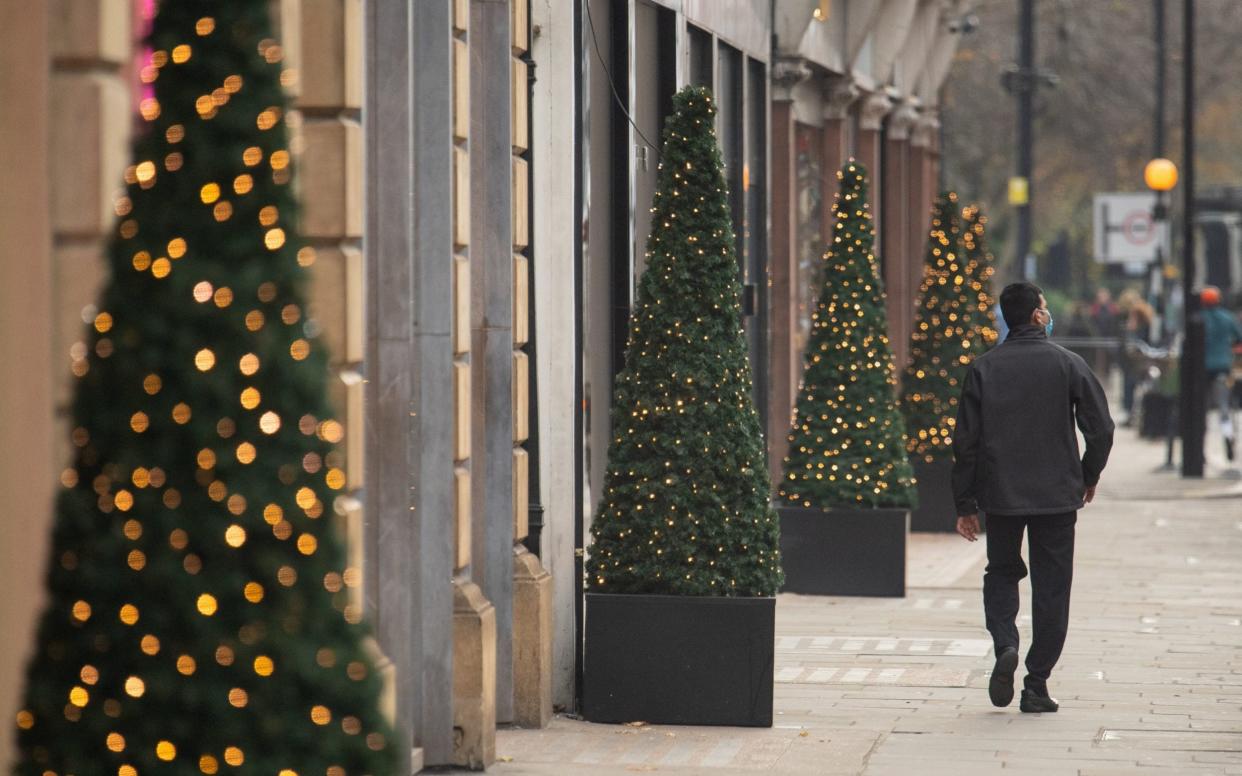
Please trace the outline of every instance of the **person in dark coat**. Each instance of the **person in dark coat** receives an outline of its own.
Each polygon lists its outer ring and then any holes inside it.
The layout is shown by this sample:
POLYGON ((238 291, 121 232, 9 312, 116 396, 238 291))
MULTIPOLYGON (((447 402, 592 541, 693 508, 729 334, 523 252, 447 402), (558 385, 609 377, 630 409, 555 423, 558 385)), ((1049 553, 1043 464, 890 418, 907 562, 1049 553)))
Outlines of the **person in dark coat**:
POLYGON ((1041 290, 1030 282, 1007 285, 999 300, 1010 331, 1004 343, 972 361, 965 378, 953 435, 954 466, 952 475, 958 533, 972 542, 978 538, 980 510, 987 516, 987 563, 983 586, 986 625, 994 641, 996 660, 988 690, 993 705, 1006 706, 1013 700, 1019 641, 1016 619, 1019 607, 1018 583, 1028 574, 1020 552, 1024 533, 1028 537, 1033 605, 1033 639, 1026 658, 1026 674, 1020 705, 1022 712, 1055 712, 1059 705, 1048 694, 1047 682, 1063 648, 1067 631, 1077 511, 1092 500, 1112 445, 1114 426, 1102 386, 1082 358, 1049 340, 1053 322, 1041 290), (1075 424, 1085 438, 1085 449, 1080 456, 1075 424))

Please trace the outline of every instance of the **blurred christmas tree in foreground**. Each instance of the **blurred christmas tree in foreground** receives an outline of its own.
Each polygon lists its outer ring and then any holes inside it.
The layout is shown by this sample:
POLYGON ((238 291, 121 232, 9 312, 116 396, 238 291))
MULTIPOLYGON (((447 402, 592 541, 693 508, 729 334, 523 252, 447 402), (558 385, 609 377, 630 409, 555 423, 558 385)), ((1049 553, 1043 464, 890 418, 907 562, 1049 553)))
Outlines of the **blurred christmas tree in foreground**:
POLYGON ((47 583, 50 592, 18 717, 19 774, 260 773, 340 776, 391 773, 397 745, 379 709, 380 678, 364 646, 365 631, 350 589, 359 585, 360 569, 346 567, 331 505, 345 478, 334 444, 343 432, 326 407, 325 356, 306 326, 303 286, 314 251, 298 247, 279 46, 271 37, 267 3, 250 0, 162 2, 148 40, 154 56, 141 75, 154 91, 141 105, 143 119, 109 251, 110 276, 88 336, 74 363, 73 464, 62 476, 47 583))
POLYGON ((983 243, 984 219, 975 206, 960 210, 956 193, 944 192, 934 203, 923 277, 911 340, 910 359, 903 376, 903 411, 906 417, 907 449, 913 459, 929 463, 952 460, 951 441, 963 376, 968 365, 996 340, 990 290, 991 262, 983 243))
POLYGON ((908 507, 915 501, 912 474, 905 452, 904 425, 893 394, 896 381, 886 326, 885 299, 873 252, 874 230, 866 195, 866 170, 851 160, 837 173, 842 186, 834 204, 835 223, 833 237, 824 259, 824 286, 815 311, 805 356, 805 365, 779 494, 783 502, 794 507, 908 507))
POLYGON ((592 592, 694 595, 773 595, 781 583, 777 518, 770 504, 770 485, 759 418, 752 399, 752 378, 741 321, 741 292, 720 154, 713 128, 716 109, 706 88, 686 87, 674 99, 674 111, 666 125, 644 275, 633 312, 624 370, 617 376, 605 488, 593 526, 587 578, 592 592))

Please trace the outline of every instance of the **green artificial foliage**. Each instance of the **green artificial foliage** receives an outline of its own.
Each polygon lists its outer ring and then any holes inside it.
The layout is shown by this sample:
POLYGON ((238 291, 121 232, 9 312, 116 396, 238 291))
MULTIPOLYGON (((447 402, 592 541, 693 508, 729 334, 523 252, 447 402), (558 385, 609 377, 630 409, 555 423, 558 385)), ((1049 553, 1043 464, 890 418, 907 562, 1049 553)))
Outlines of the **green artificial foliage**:
POLYGON ((249 0, 182 0, 161 2, 147 41, 155 55, 142 77, 150 86, 107 253, 111 269, 92 324, 74 353, 73 463, 62 475, 47 575, 47 595, 18 718, 17 774, 109 775, 241 773, 328 776, 393 773, 398 745, 380 709, 381 685, 356 595, 361 570, 347 567, 333 500, 345 481, 342 456, 333 446, 343 432, 327 406, 325 356, 305 311, 305 284, 314 253, 297 237, 297 206, 291 186, 280 47, 273 41, 267 3, 249 0))
POLYGON ((970 291, 966 298, 965 313, 969 335, 974 343, 978 353, 984 352, 997 343, 999 334, 996 324, 996 310, 997 298, 993 290, 992 280, 995 272, 994 256, 987 247, 986 226, 989 220, 978 205, 968 205, 963 208, 964 227, 962 237, 967 275, 970 281, 970 291))
POLYGON ((595 592, 720 596, 773 596, 781 583, 778 522, 770 503, 770 487, 759 417, 753 403, 751 371, 741 321, 741 293, 731 220, 713 123, 716 111, 708 89, 688 86, 674 97, 674 110, 666 125, 644 273, 631 319, 625 366, 617 378, 612 416, 612 434, 604 490, 592 527, 593 542, 587 567, 590 589, 595 592))
POLYGON ((902 406, 906 418, 907 448, 912 460, 935 461, 952 459, 951 437, 964 370, 975 354, 974 343, 967 337, 966 316, 970 280, 967 276, 962 237, 962 214, 956 193, 944 192, 934 201, 922 279, 910 344, 910 356, 902 380, 902 406))
POLYGON ((826 252, 822 274, 824 284, 812 320, 800 386, 779 495, 784 504, 817 508, 910 507, 915 499, 912 472, 905 452, 904 425, 894 397, 896 379, 887 332, 885 298, 873 249, 874 229, 867 201, 866 171, 862 165, 851 160, 838 173, 841 188, 834 203, 834 234, 826 252))
POLYGON ((960 210, 956 193, 946 191, 934 202, 923 276, 910 347, 910 360, 903 375, 902 406, 906 418, 907 450, 913 460, 931 462, 952 460, 952 434, 962 382, 968 365, 996 340, 990 288, 991 260, 982 240, 986 220, 975 206, 960 210))

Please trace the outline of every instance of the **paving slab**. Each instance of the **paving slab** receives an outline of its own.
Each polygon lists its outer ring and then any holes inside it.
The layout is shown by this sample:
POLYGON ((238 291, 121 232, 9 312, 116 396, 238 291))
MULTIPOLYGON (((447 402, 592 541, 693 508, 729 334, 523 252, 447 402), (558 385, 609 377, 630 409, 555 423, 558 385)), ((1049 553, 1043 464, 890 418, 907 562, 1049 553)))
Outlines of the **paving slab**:
MULTIPOLYGON (((970 544, 953 535, 912 535, 909 545, 907 597, 892 599, 783 595, 778 598, 774 728, 756 729, 594 725, 561 714, 543 731, 503 730, 498 733, 496 775, 618 776, 636 773, 713 776, 839 774, 914 776, 1008 774, 1097 776, 1242 774, 1242 489, 1222 461, 1209 460, 1209 478, 1192 482, 1158 470, 1164 447, 1121 429, 1096 501, 1080 513, 1070 630, 1064 654, 1049 686, 1063 706, 1057 714, 1027 715, 989 705, 986 688, 992 660, 980 595, 985 543, 970 544)), ((1024 582, 1020 628, 1024 644, 1030 643, 1029 589, 1024 582)))

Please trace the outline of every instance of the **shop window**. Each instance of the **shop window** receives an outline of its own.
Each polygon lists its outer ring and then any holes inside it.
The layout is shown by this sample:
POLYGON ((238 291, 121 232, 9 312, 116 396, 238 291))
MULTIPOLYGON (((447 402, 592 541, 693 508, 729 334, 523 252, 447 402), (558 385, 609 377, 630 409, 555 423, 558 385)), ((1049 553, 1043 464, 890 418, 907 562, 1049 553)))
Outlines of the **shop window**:
POLYGON ((691 24, 687 25, 689 49, 689 84, 709 87, 714 89, 713 46, 713 41, 711 33, 691 24))
POLYGON ((798 123, 795 131, 797 232, 795 245, 797 268, 797 286, 798 294, 795 320, 794 339, 797 353, 804 352, 811 326, 811 313, 815 309, 822 280, 820 274, 822 254, 826 247, 826 236, 823 221, 823 204, 826 193, 823 189, 822 130, 798 123))

